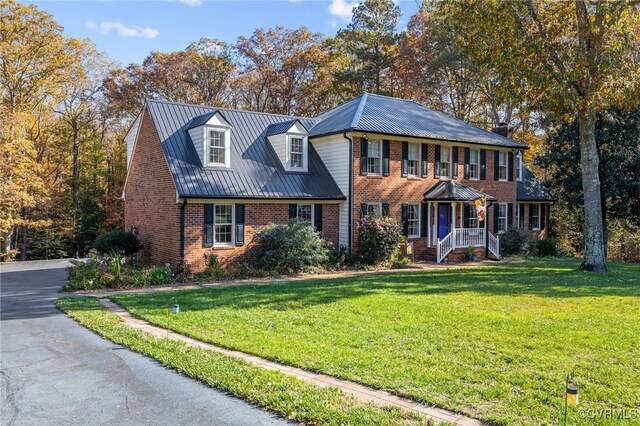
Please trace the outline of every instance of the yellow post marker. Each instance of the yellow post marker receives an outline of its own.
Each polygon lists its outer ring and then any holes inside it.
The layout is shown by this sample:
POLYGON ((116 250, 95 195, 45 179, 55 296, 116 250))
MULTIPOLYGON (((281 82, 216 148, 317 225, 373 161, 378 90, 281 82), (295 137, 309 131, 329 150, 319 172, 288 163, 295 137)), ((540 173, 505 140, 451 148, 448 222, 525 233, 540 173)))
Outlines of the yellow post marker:
POLYGON ((579 401, 578 390, 578 386, 573 384, 571 384, 567 386, 566 393, 566 401, 567 405, 576 406, 577 406, 579 401))

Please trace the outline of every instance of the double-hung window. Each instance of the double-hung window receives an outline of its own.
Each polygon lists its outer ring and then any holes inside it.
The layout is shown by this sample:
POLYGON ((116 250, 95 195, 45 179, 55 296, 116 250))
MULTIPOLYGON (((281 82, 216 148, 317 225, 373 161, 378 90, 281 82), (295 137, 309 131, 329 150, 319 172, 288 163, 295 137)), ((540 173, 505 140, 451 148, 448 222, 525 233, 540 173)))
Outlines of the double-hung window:
POLYGON ((531 209, 531 215, 530 220, 532 229, 538 231, 536 230, 540 230, 540 204, 532 204, 531 209))
POLYGON ((382 144, 380 140, 368 140, 367 153, 367 175, 381 175, 381 152, 382 144))
POLYGON ((508 178, 507 157, 507 153, 503 152, 499 152, 498 171, 498 177, 500 181, 506 181, 508 178))
POLYGON ((310 204, 297 204, 297 219, 299 222, 311 225, 313 222, 313 206, 310 204))
POLYGON ((440 156, 439 177, 450 177, 450 170, 451 152, 449 147, 442 146, 440 149, 440 156))
POLYGON ((407 175, 410 176, 415 177, 419 175, 420 151, 420 145, 416 143, 408 143, 408 148, 407 175))
POLYGON ((217 130, 209 130, 208 133, 209 160, 208 162, 210 166, 225 166, 227 162, 226 159, 226 138, 225 131, 217 130))
POLYGON ((290 137, 290 168, 295 169, 304 169, 304 139, 301 137, 290 137))
POLYGON ((465 212, 467 216, 467 224, 468 228, 479 228, 479 222, 475 205, 468 205, 465 210, 465 212))
POLYGON ((407 221, 407 236, 410 238, 418 238, 420 235, 420 204, 407 204, 407 215, 406 219, 407 221))
POLYGON ((204 246, 209 247, 216 245, 232 245, 234 242, 234 206, 231 204, 209 204, 205 205, 204 236, 204 246))
POLYGON ((498 227, 497 231, 498 233, 502 233, 507 231, 507 213, 508 209, 506 203, 502 203, 498 204, 498 227))
POLYGON ((382 204, 380 203, 367 203, 366 206, 366 215, 369 216, 382 216, 382 204))
POLYGON ((480 169, 479 165, 480 161, 480 151, 472 148, 469 152, 469 179, 480 179, 480 169))

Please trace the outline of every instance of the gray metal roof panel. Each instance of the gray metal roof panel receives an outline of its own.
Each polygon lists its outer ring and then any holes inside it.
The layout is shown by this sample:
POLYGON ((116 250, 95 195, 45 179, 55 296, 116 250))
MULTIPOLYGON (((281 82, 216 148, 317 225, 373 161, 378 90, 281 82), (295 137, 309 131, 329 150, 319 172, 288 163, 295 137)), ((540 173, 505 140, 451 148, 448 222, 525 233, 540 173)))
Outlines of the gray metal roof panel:
POLYGON ((480 128, 442 113, 430 109, 415 102, 403 99, 371 94, 364 94, 316 117, 321 121, 309 131, 311 136, 317 136, 353 130, 383 134, 465 142, 477 144, 524 149, 525 146, 495 133, 480 128))
POLYGON ((527 168, 523 164, 522 171, 522 180, 517 182, 517 188, 516 197, 517 201, 556 201, 556 198, 552 196, 548 190, 543 186, 527 168))
MULTIPOLYGON (((267 137, 274 135, 281 134, 287 132, 294 124, 299 123, 303 126, 308 133, 308 127, 304 123, 303 120, 297 119, 287 121, 278 123, 274 123, 268 126, 266 133, 267 137)), ((318 120, 312 120, 308 119, 304 121, 308 123, 308 125, 310 121, 312 126, 318 120)))
MULTIPOLYGON (((286 198, 341 199, 345 198, 310 142, 309 146, 309 173, 286 173, 271 145, 265 139, 266 130, 271 124, 291 121, 292 117, 279 115, 158 101, 148 99, 147 107, 158 132, 179 195, 185 197, 209 197, 286 198), (210 116, 217 111, 222 111, 225 118, 233 127, 231 134, 231 170, 202 167, 194 147, 188 135, 187 126, 192 125, 194 117, 210 116)), ((314 124, 315 120, 300 118, 300 122, 308 129, 314 124)))
POLYGON ((425 200, 461 201, 470 201, 486 195, 487 200, 495 202, 496 198, 473 188, 463 185, 451 180, 441 180, 428 190, 424 195, 425 200))

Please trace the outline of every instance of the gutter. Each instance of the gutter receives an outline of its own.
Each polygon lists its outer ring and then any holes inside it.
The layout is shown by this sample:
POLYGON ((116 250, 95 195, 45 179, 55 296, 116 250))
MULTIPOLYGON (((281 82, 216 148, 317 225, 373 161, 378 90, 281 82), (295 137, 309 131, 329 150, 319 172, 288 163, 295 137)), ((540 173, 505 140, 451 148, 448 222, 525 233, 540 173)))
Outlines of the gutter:
POLYGON ((343 135, 345 139, 349 141, 349 163, 350 167, 349 176, 348 203, 348 247, 350 251, 353 249, 353 235, 352 237, 353 229, 353 178, 354 180, 353 171, 353 140, 347 136, 346 130, 343 135))
POLYGON ((187 202, 186 198, 185 200, 184 198, 183 202, 180 207, 180 256, 181 260, 184 260, 184 255, 185 249, 184 251, 185 241, 185 209, 187 202))

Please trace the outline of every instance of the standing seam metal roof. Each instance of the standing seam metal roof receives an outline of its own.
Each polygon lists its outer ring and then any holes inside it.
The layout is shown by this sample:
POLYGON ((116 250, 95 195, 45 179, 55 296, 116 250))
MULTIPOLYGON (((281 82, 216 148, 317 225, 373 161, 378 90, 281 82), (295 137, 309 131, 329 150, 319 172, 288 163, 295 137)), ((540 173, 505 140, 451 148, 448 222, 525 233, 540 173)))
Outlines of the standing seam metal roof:
POLYGON ((519 201, 557 201, 549 192, 535 177, 523 164, 522 171, 522 180, 517 182, 517 188, 516 199, 519 201))
POLYGON ((316 117, 319 121, 310 131, 310 137, 339 133, 352 130, 384 134, 463 142, 486 145, 508 147, 526 150, 526 146, 500 135, 480 128, 442 113, 432 110, 413 101, 403 99, 371 94, 364 94, 332 109, 316 117))
MULTIPOLYGON (((284 198, 341 199, 345 198, 311 143, 309 143, 308 173, 294 173, 286 172, 272 147, 265 137, 267 128, 272 124, 292 120, 292 117, 270 114, 200 106, 152 100, 147 100, 147 108, 153 120, 163 147, 179 196, 183 197, 220 198, 284 198), (209 117, 217 111, 221 111, 226 120, 234 127, 231 133, 231 169, 202 167, 187 129, 193 126, 193 119, 209 117)), ((300 122, 308 129, 315 125, 315 120, 299 118, 300 122)))
POLYGON ((488 194, 486 194, 474 188, 463 185, 451 180, 441 180, 431 188, 424 194, 424 200, 460 201, 470 201, 486 195, 487 200, 495 202, 496 198, 488 194))

